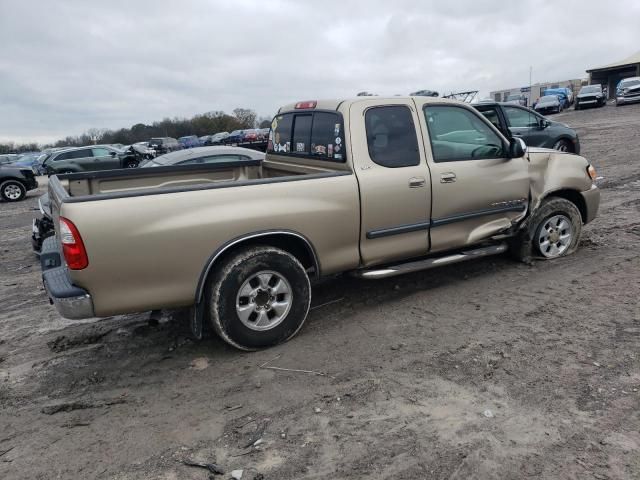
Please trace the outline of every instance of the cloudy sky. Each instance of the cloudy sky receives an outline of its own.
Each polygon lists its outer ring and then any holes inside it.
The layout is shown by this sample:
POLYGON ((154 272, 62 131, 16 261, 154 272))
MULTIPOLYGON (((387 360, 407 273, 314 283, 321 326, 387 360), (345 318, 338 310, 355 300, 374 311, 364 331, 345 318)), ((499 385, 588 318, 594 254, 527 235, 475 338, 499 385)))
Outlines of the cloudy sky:
POLYGON ((485 95, 491 90, 529 84, 529 66, 533 66, 533 82, 585 77, 585 69, 623 59, 640 49, 640 2, 636 0, 609 2, 586 0, 545 1, 541 0, 258 0, 185 0, 180 2, 160 0, 66 0, 62 1, 0 0, 0 141, 48 141, 79 134, 90 128, 115 128, 177 116, 182 117, 213 110, 231 111, 236 107, 254 108, 261 116, 271 116, 280 105, 294 100, 349 96, 365 90, 381 94, 405 94, 420 89, 433 89, 443 92, 477 89, 485 95))

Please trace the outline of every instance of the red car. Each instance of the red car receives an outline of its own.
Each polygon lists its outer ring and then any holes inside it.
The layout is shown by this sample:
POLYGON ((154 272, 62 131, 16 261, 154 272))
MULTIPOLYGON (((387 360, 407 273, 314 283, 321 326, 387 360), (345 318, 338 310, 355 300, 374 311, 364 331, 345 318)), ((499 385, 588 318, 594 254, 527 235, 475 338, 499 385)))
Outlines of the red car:
POLYGON ((257 141, 258 139, 258 132, 255 130, 246 130, 244 133, 243 140, 244 142, 248 142, 257 141))

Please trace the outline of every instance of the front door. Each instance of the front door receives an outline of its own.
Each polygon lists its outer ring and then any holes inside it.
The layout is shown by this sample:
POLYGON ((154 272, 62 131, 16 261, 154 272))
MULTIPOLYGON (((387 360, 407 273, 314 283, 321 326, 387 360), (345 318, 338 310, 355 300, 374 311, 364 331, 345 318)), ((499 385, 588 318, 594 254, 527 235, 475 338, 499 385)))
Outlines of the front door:
POLYGON ((430 146, 429 161, 431 171, 433 195, 431 233, 431 250, 435 252, 476 244, 510 228, 513 222, 523 218, 527 207, 529 187, 528 163, 525 157, 508 158, 508 142, 483 116, 473 109, 462 105, 425 103, 422 109, 421 121, 425 135, 425 144, 430 146))
POLYGON ((430 176, 426 162, 423 142, 419 141, 416 129, 419 124, 415 106, 411 100, 392 100, 381 107, 376 99, 353 103, 350 108, 350 136, 353 155, 358 157, 354 169, 359 183, 361 203, 361 255, 364 265, 372 265, 390 261, 425 255, 429 248, 430 205, 431 201, 430 176))
POLYGON ((93 153, 93 158, 94 170, 98 170, 117 169, 121 167, 121 161, 119 157, 115 151, 102 147, 95 147, 91 149, 93 153))
POLYGON ((527 146, 543 146, 548 137, 540 125, 540 117, 527 109, 515 107, 505 106, 503 109, 511 133, 513 137, 520 138, 525 142, 527 146))

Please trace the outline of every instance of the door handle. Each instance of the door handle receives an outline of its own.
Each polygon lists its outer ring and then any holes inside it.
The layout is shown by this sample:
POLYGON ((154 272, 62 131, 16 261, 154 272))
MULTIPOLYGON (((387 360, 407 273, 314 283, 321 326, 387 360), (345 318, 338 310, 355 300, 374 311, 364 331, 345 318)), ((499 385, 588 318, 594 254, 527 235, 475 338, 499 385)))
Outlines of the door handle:
POLYGON ((413 177, 409 179, 409 187, 412 188, 417 188, 422 187, 426 185, 426 179, 422 177, 413 177))
POLYGON ((443 183, 452 183, 456 181, 456 177, 455 173, 451 172, 441 173, 440 182, 443 183))
POLYGON ((512 133, 513 136, 520 137, 522 136, 522 133, 512 133))

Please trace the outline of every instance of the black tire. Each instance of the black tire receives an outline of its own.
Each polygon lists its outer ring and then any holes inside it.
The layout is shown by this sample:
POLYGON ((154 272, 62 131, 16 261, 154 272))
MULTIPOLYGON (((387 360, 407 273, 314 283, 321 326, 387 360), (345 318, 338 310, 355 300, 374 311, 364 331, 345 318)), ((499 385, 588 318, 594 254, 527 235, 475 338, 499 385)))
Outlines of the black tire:
POLYGON ((581 109, 580 108, 578 104, 575 104, 574 109, 575 110, 577 111, 581 109))
POLYGON ((525 227, 518 236, 511 240, 510 251, 513 257, 526 263, 530 263, 533 257, 545 260, 559 258, 574 253, 578 246, 580 240, 582 225, 582 217, 576 205, 570 201, 563 198, 555 197, 547 197, 535 211, 525 227), (567 248, 558 255, 554 257, 545 256, 542 251, 539 240, 539 234, 547 221, 559 215, 564 216, 571 223, 572 233, 571 240, 567 248))
POLYGON ((139 166, 139 162, 136 160, 127 160, 124 164, 124 168, 136 168, 139 166))
POLYGON ((4 201, 11 202, 19 201, 25 198, 27 192, 26 188, 20 181, 16 180, 6 180, 0 184, 0 195, 4 201))
POLYGON ((207 302, 210 320, 214 330, 225 342, 239 349, 249 351, 273 346, 291 338, 300 330, 308 314, 311 298, 311 288, 309 278, 302 264, 292 255, 282 250, 267 246, 255 246, 233 254, 216 268, 207 288, 207 302), (247 326, 248 320, 241 320, 235 305, 241 301, 240 291, 255 275, 266 271, 275 273, 287 281, 290 288, 290 306, 280 322, 266 330, 258 331, 247 326))
POLYGON ((573 152, 573 147, 569 141, 565 139, 560 139, 554 143, 553 148, 555 150, 563 152, 573 152))

